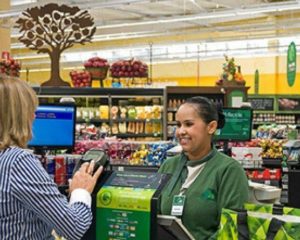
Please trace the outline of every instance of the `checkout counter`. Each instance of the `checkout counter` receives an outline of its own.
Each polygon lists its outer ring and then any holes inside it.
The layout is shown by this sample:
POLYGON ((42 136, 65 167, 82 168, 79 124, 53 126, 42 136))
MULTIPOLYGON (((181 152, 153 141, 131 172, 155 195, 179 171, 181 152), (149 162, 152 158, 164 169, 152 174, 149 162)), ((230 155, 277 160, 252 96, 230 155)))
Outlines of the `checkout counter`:
POLYGON ((168 216, 162 216, 157 214, 157 208, 159 201, 161 191, 168 181, 170 177, 169 175, 146 171, 140 169, 127 171, 114 171, 108 164, 108 157, 99 150, 94 150, 88 151, 75 168, 75 172, 79 168, 81 164, 87 161, 95 160, 95 165, 102 165, 106 166, 92 194, 92 205, 93 221, 91 226, 82 239, 85 240, 106 240, 110 239, 117 240, 129 239, 158 240, 189 240, 194 239, 182 224, 179 218, 168 216))

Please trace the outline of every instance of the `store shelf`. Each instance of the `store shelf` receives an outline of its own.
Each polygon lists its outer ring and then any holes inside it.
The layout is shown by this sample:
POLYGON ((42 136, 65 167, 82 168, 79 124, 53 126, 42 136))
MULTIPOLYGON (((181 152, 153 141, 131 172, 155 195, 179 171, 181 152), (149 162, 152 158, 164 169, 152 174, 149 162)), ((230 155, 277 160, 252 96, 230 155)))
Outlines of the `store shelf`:
POLYGON ((98 119, 94 118, 96 119, 92 119, 88 122, 93 123, 104 123, 105 122, 106 123, 110 121, 109 119, 98 119))
POLYGON ((129 133, 125 134, 112 134, 112 135, 117 137, 120 138, 130 138, 145 137, 160 137, 163 135, 161 134, 138 134, 132 133, 129 133))
MULTIPOLYGON (((144 106, 142 107, 158 105, 163 109, 164 95, 164 88, 93 88, 89 87, 85 88, 57 87, 33 87, 41 101, 41 100, 46 103, 56 102, 58 103, 60 98, 65 97, 71 97, 75 99, 75 102, 82 113, 80 116, 85 116, 77 119, 76 123, 89 123, 94 124, 98 127, 103 123, 108 123, 113 128, 112 124, 115 125, 121 123, 127 123, 126 128, 129 123, 141 123, 145 124, 149 123, 153 123, 161 124, 161 132, 157 134, 110 134, 110 136, 116 136, 121 138, 150 137, 154 137, 164 139, 164 128, 165 124, 163 112, 160 114, 160 118, 146 119, 122 119, 118 113, 117 119, 112 119, 111 110, 112 106, 144 106), (107 119, 103 119, 97 118, 98 114, 94 114, 98 111, 98 107, 103 105, 107 107, 109 118, 107 119), (88 116, 92 117, 90 120, 88 116)), ((127 131, 121 131, 126 133, 127 131)))
POLYGON ((78 118, 77 120, 76 118, 76 123, 97 123, 95 124, 100 123, 104 123, 104 122, 106 123, 110 121, 109 119, 95 119, 97 118, 93 119, 86 119, 78 118))
POLYGON ((253 122, 253 125, 267 125, 276 124, 276 122, 253 122))
POLYGON ((166 123, 169 125, 176 125, 177 123, 177 121, 170 121, 166 123))
POLYGON ((287 166, 288 164, 289 168, 294 169, 300 169, 300 163, 297 161, 287 161, 287 166))
POLYGON ((46 96, 83 96, 104 97, 108 98, 108 95, 123 96, 163 96, 164 92, 164 89, 160 88, 92 88, 90 87, 82 88, 60 87, 33 87, 33 88, 38 95, 41 96, 45 95, 46 96))
POLYGON ((270 179, 271 180, 261 179, 251 179, 251 181, 264 184, 277 187, 281 187, 281 182, 280 180, 276 180, 270 179))
POLYGON ((273 124, 282 125, 296 125, 296 124, 295 122, 291 123, 293 122, 253 122, 253 125, 269 125, 273 124))
POLYGON ((107 119, 84 119, 80 118, 76 120, 76 123, 106 123, 111 121, 113 123, 130 122, 140 122, 144 123, 151 122, 160 122, 163 120, 159 119, 111 119, 113 120, 107 119))
POLYGON ((280 158, 276 159, 263 159, 262 162, 262 166, 268 168, 281 168, 282 166, 282 159, 280 158))
POLYGON ((243 167, 244 170, 253 171, 257 170, 258 171, 262 171, 266 169, 267 168, 261 167, 243 167))
POLYGON ((168 108, 167 111, 170 112, 177 112, 178 108, 168 108))
POLYGON ((122 122, 144 122, 142 123, 149 122, 160 122, 163 120, 159 119, 130 119, 126 118, 128 119, 114 119, 111 121, 115 123, 116 121, 117 123, 122 122))
POLYGON ((87 121, 86 120, 81 118, 77 118, 76 121, 76 123, 82 124, 80 123, 86 123, 87 121))

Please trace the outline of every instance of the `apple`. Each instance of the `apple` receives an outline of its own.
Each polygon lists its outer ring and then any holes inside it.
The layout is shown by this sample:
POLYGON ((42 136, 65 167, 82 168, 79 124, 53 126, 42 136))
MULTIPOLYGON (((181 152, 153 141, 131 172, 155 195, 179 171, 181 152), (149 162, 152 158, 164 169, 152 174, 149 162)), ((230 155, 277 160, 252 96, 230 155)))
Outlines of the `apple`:
POLYGON ((78 71, 72 70, 70 73, 70 78, 71 76, 72 83, 74 87, 90 87, 91 85, 91 76, 89 72, 85 70, 83 71, 78 71))
POLYGON ((10 59, 0 59, 0 72, 7 75, 15 77, 19 77, 20 76, 20 72, 21 66, 19 62, 12 58, 8 58, 10 59))
POLYGON ((130 60, 120 60, 112 64, 111 68, 110 69, 110 74, 111 76, 116 78, 121 77, 147 77, 148 75, 148 66, 144 63, 139 60, 136 60, 132 59, 130 60))

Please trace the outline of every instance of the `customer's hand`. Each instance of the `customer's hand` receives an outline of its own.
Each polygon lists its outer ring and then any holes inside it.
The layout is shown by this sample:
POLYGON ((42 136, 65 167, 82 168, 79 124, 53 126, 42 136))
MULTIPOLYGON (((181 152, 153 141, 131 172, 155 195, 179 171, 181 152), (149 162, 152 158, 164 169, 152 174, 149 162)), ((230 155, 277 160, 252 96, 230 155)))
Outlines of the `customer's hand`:
POLYGON ((103 168, 101 165, 93 175, 94 165, 94 161, 91 161, 91 163, 84 163, 80 168, 74 175, 72 179, 69 183, 69 189, 70 193, 77 188, 82 188, 86 190, 90 193, 92 193, 97 181, 103 170, 103 168))

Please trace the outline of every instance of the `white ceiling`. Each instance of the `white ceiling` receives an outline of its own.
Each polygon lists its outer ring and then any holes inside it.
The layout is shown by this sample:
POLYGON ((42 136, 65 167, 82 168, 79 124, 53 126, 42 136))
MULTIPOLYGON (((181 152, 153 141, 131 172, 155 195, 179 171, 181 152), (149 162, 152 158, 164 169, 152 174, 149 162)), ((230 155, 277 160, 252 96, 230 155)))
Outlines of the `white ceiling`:
POLYGON ((58 0, 11 0, 11 10, 7 11, 0 11, 0 25, 3 27, 10 27, 12 38, 12 48, 18 44, 18 30, 13 28, 14 23, 21 13, 27 8, 52 2, 60 4, 75 5, 83 9, 87 9, 94 18, 97 30, 94 36, 94 41, 110 41, 116 39, 121 39, 143 37, 168 36, 169 41, 172 36, 182 36, 183 41, 213 42, 226 40, 251 39, 287 36, 300 35, 300 0, 184 0, 58 0))
MULTIPOLYGON (((121 34, 136 35, 148 33, 164 35, 165 34, 186 34, 198 32, 217 32, 220 36, 224 32, 231 32, 232 36, 226 36, 227 39, 231 37, 236 39, 236 33, 243 33, 247 36, 247 32, 255 31, 260 32, 261 36, 280 35, 295 34, 295 28, 300 31, 300 21, 298 21, 300 12, 300 1, 296 0, 287 0, 283 1, 277 0, 202 0, 97 0, 62 0, 58 1, 34 0, 11 0, 11 11, 4 11, 0 12, 0 23, 7 26, 9 21, 11 27, 16 19, 23 10, 29 7, 39 5, 43 5, 49 2, 56 2, 60 4, 76 5, 83 9, 88 9, 90 13, 94 18, 98 29, 96 34, 98 38, 110 36, 117 36, 121 34)), ((13 29, 11 34, 15 37, 17 30, 13 29)))

